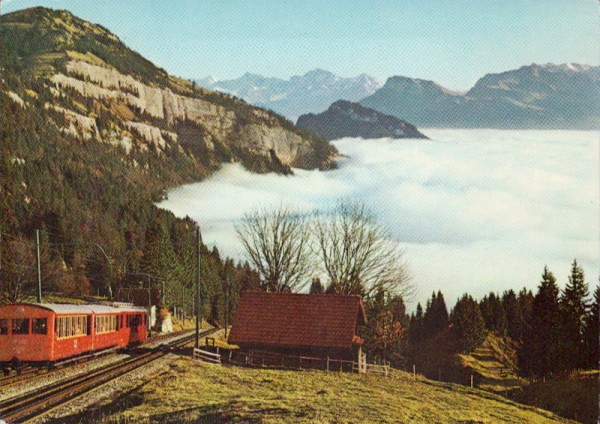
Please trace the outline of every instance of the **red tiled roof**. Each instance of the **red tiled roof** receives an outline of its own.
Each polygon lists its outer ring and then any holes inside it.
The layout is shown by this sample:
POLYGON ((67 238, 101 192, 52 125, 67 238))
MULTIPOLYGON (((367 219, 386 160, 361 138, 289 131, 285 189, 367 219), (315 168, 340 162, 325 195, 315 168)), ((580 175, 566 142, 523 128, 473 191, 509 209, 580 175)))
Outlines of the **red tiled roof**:
POLYGON ((246 344, 290 347, 351 348, 355 340, 357 324, 366 323, 366 316, 361 298, 357 296, 350 296, 329 294, 325 295, 282 293, 246 292, 242 294, 233 321, 229 342, 235 344, 246 344))

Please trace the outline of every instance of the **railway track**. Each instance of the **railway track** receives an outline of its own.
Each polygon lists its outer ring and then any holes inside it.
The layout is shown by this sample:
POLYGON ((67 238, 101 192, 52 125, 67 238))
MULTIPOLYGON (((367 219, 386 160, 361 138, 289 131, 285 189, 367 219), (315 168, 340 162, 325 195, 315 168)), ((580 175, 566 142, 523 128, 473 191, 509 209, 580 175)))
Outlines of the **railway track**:
MULTIPOLYGON (((56 409, 67 402, 75 399, 139 368, 168 354, 171 349, 185 346, 194 340, 194 334, 164 345, 161 349, 149 351, 128 359, 96 369, 87 374, 77 376, 51 384, 39 390, 35 393, 30 393, 0 402, 0 418, 9 423, 27 423, 56 409)), ((201 332, 201 336, 206 336, 218 331, 218 328, 201 332)))
MULTIPOLYGON (((116 353, 116 350, 112 349, 87 357, 82 357, 68 363, 62 363, 56 364, 51 370, 47 367, 29 367, 22 369, 16 374, 0 377, 0 388, 6 389, 7 388, 22 383, 34 380, 41 377, 47 377, 52 375, 61 370, 71 367, 75 367, 87 363, 96 359, 103 358, 116 353)), ((189 330, 185 330, 179 332, 166 334, 150 338, 143 344, 138 347, 144 347, 145 345, 159 342, 164 339, 172 338, 189 332, 189 330)))

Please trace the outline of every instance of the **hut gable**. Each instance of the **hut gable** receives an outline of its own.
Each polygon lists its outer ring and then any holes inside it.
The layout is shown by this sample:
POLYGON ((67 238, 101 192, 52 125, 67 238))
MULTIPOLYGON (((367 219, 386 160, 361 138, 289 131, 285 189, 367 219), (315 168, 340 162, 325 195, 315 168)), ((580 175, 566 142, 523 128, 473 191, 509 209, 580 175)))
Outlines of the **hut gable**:
POLYGON ((287 348, 351 349, 354 345, 363 343, 356 333, 358 325, 366 322, 366 315, 361 298, 357 296, 280 293, 244 292, 241 297, 237 310, 234 316, 229 341, 239 345, 269 346, 287 348))

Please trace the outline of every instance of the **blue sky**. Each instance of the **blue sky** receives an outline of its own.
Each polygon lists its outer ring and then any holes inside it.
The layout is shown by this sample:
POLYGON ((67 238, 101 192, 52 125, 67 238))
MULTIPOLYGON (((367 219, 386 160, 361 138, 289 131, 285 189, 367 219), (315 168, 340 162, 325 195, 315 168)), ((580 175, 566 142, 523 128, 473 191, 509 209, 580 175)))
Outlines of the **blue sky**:
POLYGON ((599 5, 597 0, 273 0, 168 0, 108 0, 3 0, 2 13, 38 5, 69 10, 79 17, 101 24, 115 33, 131 47, 171 73, 188 78, 200 78, 210 74, 222 79, 236 78, 246 72, 286 78, 318 67, 346 77, 366 73, 383 80, 393 74, 432 79, 452 89, 466 89, 487 72, 499 72, 532 63, 553 63, 576 62, 597 65, 600 59, 599 5))

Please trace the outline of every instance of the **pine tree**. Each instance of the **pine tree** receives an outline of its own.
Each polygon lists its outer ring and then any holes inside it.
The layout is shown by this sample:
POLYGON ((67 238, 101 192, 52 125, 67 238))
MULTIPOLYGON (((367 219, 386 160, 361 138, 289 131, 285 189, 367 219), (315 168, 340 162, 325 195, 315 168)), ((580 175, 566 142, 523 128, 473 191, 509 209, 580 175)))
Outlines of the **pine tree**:
POLYGON ((502 303, 506 318, 507 330, 507 335, 514 340, 519 341, 521 340, 522 329, 523 325, 523 318, 519 303, 515 292, 511 289, 503 293, 502 299, 502 303))
POLYGON ((559 304, 558 297, 559 291, 554 275, 545 267, 541 282, 536 295, 533 301, 532 308, 531 328, 526 334, 523 344, 519 350, 519 362, 522 372, 531 376, 547 376, 560 369, 559 356, 559 304))
POLYGON ((423 318, 423 330, 425 337, 432 338, 441 331, 447 328, 448 324, 448 314, 445 302, 441 291, 436 292, 438 293, 433 292, 431 299, 427 301, 427 306, 423 318))
POLYGON ((585 319, 588 307, 586 299, 589 295, 588 286, 585 280, 584 273, 575 260, 572 265, 569 281, 564 290, 560 299, 560 307, 562 334, 561 341, 561 364, 564 369, 573 369, 583 366, 584 356, 584 331, 585 319))
POLYGON ((423 309, 419 301, 417 305, 415 314, 411 316, 410 327, 410 339, 412 344, 415 345, 419 343, 423 340, 424 335, 423 328, 423 309))
POLYGON ((446 305, 443 295, 439 290, 436 299, 434 320, 433 321, 433 326, 437 332, 444 330, 448 327, 449 319, 448 311, 446 305))
POLYGON ((505 311, 500 298, 495 293, 491 292, 488 296, 484 296, 479 305, 484 319, 485 325, 488 330, 497 332, 501 334, 505 334, 507 325, 505 311))
POLYGON ((600 301, 600 285, 598 285, 594 293, 594 300, 585 321, 585 358, 584 365, 587 367, 593 367, 597 369, 600 358, 599 343, 600 301))
POLYGON ((458 350, 466 353, 471 351, 478 347, 485 339, 486 334, 484 321, 478 303, 469 295, 465 294, 456 304, 452 312, 450 320, 452 324, 452 330, 455 336, 458 350))
POLYGON ((532 291, 525 288, 523 288, 519 293, 517 298, 522 317, 521 326, 521 330, 520 338, 521 342, 525 337, 531 330, 532 320, 532 312, 534 297, 532 291))

